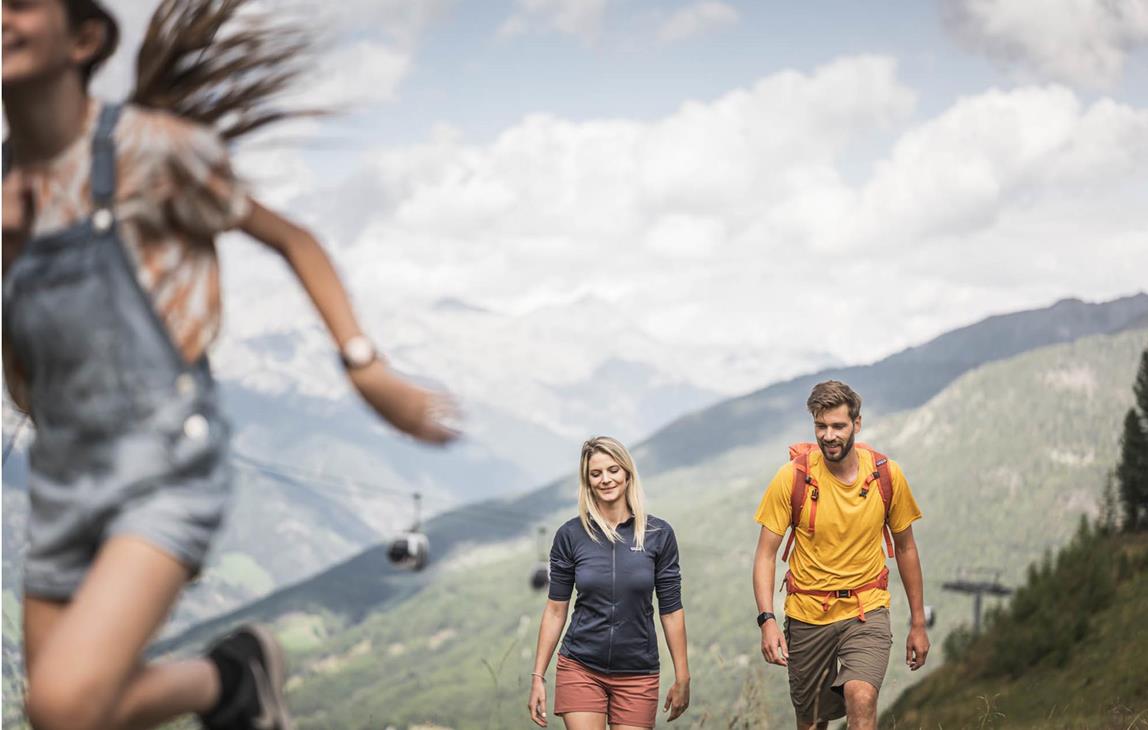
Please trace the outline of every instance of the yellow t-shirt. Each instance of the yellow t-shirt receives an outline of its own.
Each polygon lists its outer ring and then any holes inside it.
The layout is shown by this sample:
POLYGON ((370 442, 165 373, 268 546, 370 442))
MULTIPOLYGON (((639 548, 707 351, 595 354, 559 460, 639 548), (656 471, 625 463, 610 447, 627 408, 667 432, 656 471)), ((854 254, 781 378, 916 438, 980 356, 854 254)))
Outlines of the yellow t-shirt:
MULTIPOLYGON (((874 471, 874 459, 870 451, 857 449, 860 462, 857 477, 852 485, 841 482, 826 467, 820 450, 816 448, 809 453, 809 472, 820 487, 814 535, 810 535, 809 524, 812 487, 808 488, 790 561, 790 568, 798 587, 815 590, 837 590, 854 588, 875 580, 885 566, 886 557, 882 532, 885 519, 884 505, 877 482, 872 483, 867 497, 859 496, 866 477, 874 471)), ((791 523, 791 490, 795 468, 788 462, 778 470, 763 495, 756 514, 756 521, 778 535, 784 535, 791 523)), ((826 624, 858 616, 857 597, 829 598, 829 611, 823 610, 821 596, 790 593, 785 602, 786 616, 811 624, 826 624)), ((888 463, 893 488, 888 522, 893 533, 901 532, 922 516, 900 467, 890 459, 888 463)), ((875 589, 860 594, 865 611, 891 605, 888 590, 875 589)))

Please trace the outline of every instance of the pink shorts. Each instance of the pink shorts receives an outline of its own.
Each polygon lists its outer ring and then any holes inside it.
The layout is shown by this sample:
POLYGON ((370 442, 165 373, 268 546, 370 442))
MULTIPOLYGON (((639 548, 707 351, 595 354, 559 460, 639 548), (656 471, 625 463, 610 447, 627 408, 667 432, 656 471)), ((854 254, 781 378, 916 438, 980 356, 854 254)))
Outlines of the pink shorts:
POLYGON ((588 712, 606 714, 608 723, 651 728, 655 726, 659 696, 660 677, 656 674, 622 675, 609 675, 596 672, 559 653, 556 670, 554 713, 559 716, 569 712, 588 712))

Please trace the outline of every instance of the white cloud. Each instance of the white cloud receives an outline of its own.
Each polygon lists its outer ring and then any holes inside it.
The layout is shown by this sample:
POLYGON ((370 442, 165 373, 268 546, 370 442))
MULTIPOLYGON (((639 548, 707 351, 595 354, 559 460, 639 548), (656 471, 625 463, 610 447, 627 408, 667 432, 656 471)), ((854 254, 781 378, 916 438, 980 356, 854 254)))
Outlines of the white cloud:
MULTIPOLYGON (((447 382, 465 398, 495 404, 557 432, 576 432, 579 425, 560 393, 612 358, 651 364, 662 377, 732 394, 825 364, 830 355, 853 362, 874 358, 989 314, 1045 304, 1068 293, 1100 299, 1141 289, 1148 259, 1148 193, 1135 175, 1148 164, 1148 112, 1106 99, 1087 104, 1064 86, 1032 86, 965 97, 929 119, 914 119, 914 97, 887 58, 854 56, 805 73, 782 71, 707 102, 690 102, 660 120, 573 120, 533 114, 481 145, 443 128, 421 145, 380 149, 365 155, 365 167, 333 189, 302 191, 289 207, 338 237, 337 260, 364 320, 401 367, 447 382), (861 179, 844 175, 845 159, 870 158, 873 171, 861 179), (877 131, 894 139, 887 149, 867 149, 877 131), (446 297, 487 311, 437 306, 446 297)), ((227 260, 229 311, 240 312, 219 369, 258 381, 270 372, 280 387, 294 377, 308 390, 330 382, 328 348, 303 297, 288 290, 283 271, 251 259, 251 268, 227 260), (261 333, 305 330, 305 350, 282 362, 258 350, 261 333)))
POLYGON ((534 31, 552 31, 578 37, 586 41, 593 41, 598 35, 608 0, 516 0, 514 12, 502 22, 498 30, 499 37, 507 38, 534 31))
POLYGON ((946 0, 945 13, 949 25, 964 41, 1001 62, 1020 65, 1040 76, 1085 87, 1107 88, 1119 78, 1128 53, 1148 43, 1148 0, 946 0))
POLYGON ((839 243, 854 247, 859 240, 882 249, 923 242, 931 238, 969 233, 991 227, 1005 209, 1032 206, 1047 192, 1068 189, 1088 189, 1125 178, 1148 164, 1148 110, 1136 110, 1105 99, 1085 108, 1068 88, 1054 87, 1024 87, 1010 92, 992 91, 961 100, 939 116, 904 134, 859 195, 856 211, 839 243))
POLYGON ((357 41, 341 46, 338 50, 322 55, 319 61, 319 67, 313 77, 301 80, 294 88, 295 105, 308 108, 335 109, 392 101, 396 98, 399 86, 409 72, 412 60, 410 52, 394 48, 385 43, 370 41, 357 41))
POLYGON ((680 41, 735 24, 740 16, 736 8, 724 2, 705 0, 681 8, 674 12, 661 23, 657 32, 658 39, 665 44, 680 41))

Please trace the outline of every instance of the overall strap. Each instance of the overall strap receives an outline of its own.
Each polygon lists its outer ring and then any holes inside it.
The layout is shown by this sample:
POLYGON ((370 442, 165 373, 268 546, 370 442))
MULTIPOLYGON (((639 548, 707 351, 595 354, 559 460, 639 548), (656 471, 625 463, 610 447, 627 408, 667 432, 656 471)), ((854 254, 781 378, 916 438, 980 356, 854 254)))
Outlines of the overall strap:
POLYGON ((96 131, 92 143, 92 152, 90 186, 93 205, 97 212, 102 209, 111 210, 114 202, 116 183, 116 161, 114 131, 122 110, 122 104, 105 104, 101 109, 96 131))

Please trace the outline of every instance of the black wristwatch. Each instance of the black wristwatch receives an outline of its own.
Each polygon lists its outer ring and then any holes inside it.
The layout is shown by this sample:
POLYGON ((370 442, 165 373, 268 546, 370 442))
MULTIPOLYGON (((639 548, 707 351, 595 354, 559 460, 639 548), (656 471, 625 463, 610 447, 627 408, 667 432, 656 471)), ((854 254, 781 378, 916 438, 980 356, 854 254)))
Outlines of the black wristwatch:
POLYGON ((775 614, 771 612, 763 612, 758 615, 757 620, 758 627, 762 627, 766 621, 771 620, 776 620, 775 614))

